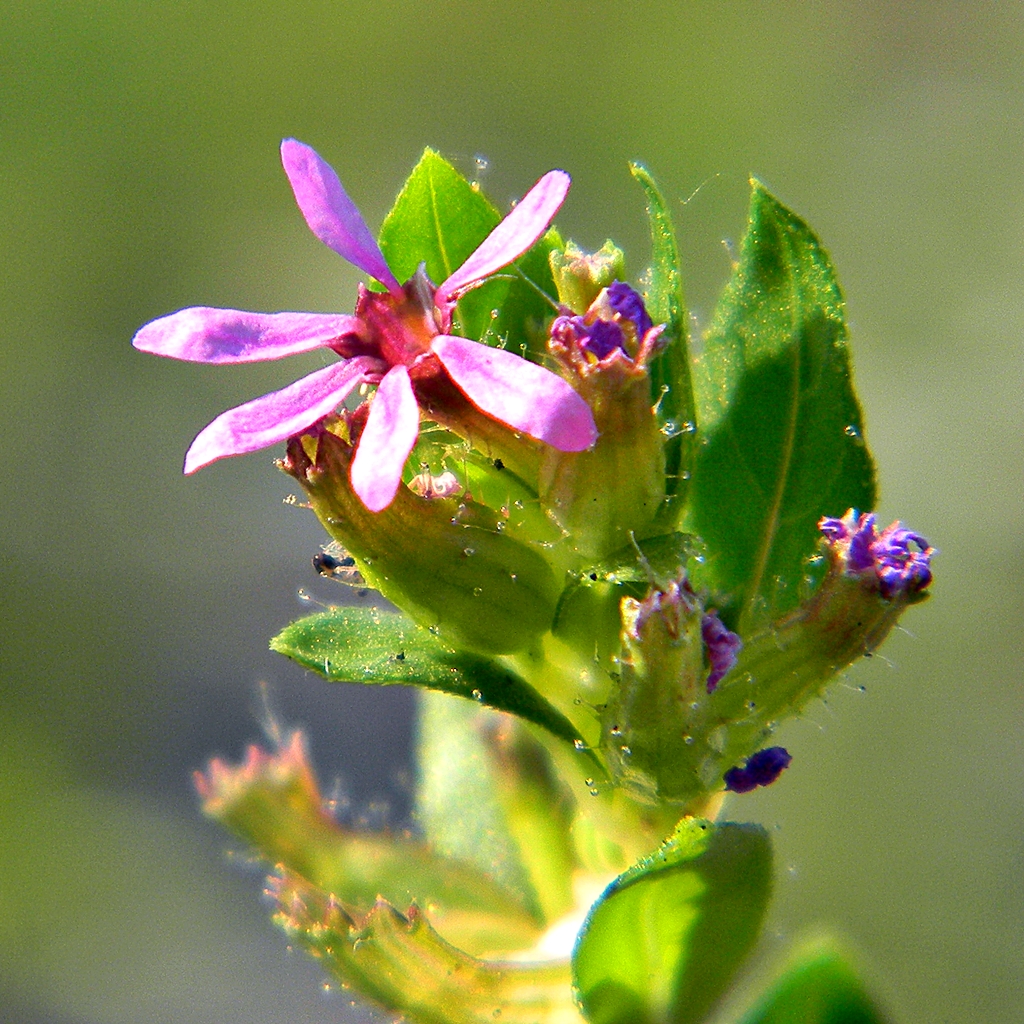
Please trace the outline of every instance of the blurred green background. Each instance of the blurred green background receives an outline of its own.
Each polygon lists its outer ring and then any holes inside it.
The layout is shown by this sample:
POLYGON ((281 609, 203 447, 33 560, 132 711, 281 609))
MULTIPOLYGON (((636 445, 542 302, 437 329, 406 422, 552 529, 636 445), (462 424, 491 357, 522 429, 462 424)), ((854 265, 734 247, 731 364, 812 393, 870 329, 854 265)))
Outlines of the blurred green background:
POLYGON ((265 651, 268 636, 302 611, 297 590, 335 598, 308 566, 322 536, 311 516, 282 502, 292 489, 265 452, 180 477, 181 458, 194 433, 223 408, 290 381, 322 360, 224 369, 177 364, 134 353, 128 340, 142 322, 191 303, 258 309, 350 310, 356 275, 306 231, 277 160, 280 137, 297 135, 330 159, 374 228, 425 144, 438 148, 505 205, 553 165, 575 176, 559 226, 589 248, 614 236, 641 272, 647 252, 643 203, 625 163, 644 159, 674 202, 693 308, 706 322, 744 224, 747 174, 755 173, 814 226, 833 255, 849 301, 857 379, 881 479, 883 518, 902 517, 941 548, 933 601, 906 616, 905 629, 782 735, 795 765, 773 789, 735 800, 730 813, 774 827, 781 877, 764 955, 772 957, 809 924, 832 923, 862 950, 877 987, 903 1022, 1020 1022, 1024 1000, 1024 689, 1021 678, 1024 374, 1024 5, 991 3, 617 2, 161 2, 9 0, 0 3, 0 304, 3 500, 0 530, 0 1019, 18 1024, 299 1024, 361 1018, 267 924, 255 867, 224 861, 225 838, 198 816, 188 774, 215 751, 236 758, 261 731, 261 680, 280 721, 307 725, 325 783, 339 777, 353 815, 399 822, 408 811, 409 694, 326 686, 265 651))

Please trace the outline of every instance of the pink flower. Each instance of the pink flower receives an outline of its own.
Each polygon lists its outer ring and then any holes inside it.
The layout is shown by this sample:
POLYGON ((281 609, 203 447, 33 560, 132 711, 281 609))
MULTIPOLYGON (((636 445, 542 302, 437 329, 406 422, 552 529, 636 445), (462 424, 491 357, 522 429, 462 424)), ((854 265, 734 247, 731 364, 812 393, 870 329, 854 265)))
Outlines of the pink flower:
POLYGON ((275 359, 320 348, 332 349, 342 360, 308 375, 290 385, 223 413, 199 433, 186 454, 184 471, 187 475, 220 458, 260 450, 302 432, 333 411, 362 382, 378 385, 351 467, 351 484, 367 508, 375 512, 389 506, 400 484, 404 465, 418 437, 420 413, 417 382, 446 376, 479 411, 513 429, 564 451, 581 451, 593 445, 597 433, 589 407, 571 386, 553 373, 514 354, 448 333, 457 298, 526 252, 546 230, 569 190, 570 179, 564 171, 550 170, 454 273, 436 289, 421 272, 403 286, 394 277, 363 219, 331 167, 310 147, 288 138, 281 145, 282 161, 298 204, 311 230, 323 243, 386 287, 387 293, 374 293, 361 286, 355 315, 285 312, 268 314, 202 307, 188 308, 149 323, 138 332, 132 344, 140 350, 177 359, 210 363, 239 363, 275 359))

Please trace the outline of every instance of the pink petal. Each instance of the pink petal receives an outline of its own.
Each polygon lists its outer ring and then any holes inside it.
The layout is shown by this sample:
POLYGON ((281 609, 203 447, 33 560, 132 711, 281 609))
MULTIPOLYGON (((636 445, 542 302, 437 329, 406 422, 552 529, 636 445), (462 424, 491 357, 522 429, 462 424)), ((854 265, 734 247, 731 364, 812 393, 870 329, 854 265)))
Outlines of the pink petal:
POLYGON ((141 351, 177 359, 207 363, 242 363, 276 359, 324 347, 347 335, 363 335, 367 330, 359 319, 351 315, 284 312, 271 314, 205 307, 191 307, 153 321, 140 329, 133 340, 133 345, 141 351))
POLYGON ((322 242, 358 268, 380 281, 392 292, 400 291, 400 286, 388 267, 385 259, 357 208, 343 188, 336 173, 312 148, 294 139, 284 139, 281 145, 282 162, 298 204, 310 229, 322 242))
POLYGON ((419 411, 407 368, 399 365, 390 369, 381 381, 376 394, 371 401, 368 417, 351 465, 350 477, 353 488, 370 512, 379 512, 391 503, 399 487, 406 460, 416 442, 419 431, 419 411))
POLYGON ((453 301, 462 293, 525 253, 542 236, 564 200, 571 183, 570 175, 560 170, 553 170, 544 175, 469 257, 437 290, 435 300, 440 306, 453 301))
POLYGON ((431 347, 456 385, 484 413, 513 428, 563 451, 572 452, 586 450, 597 440, 597 430, 589 407, 567 382, 553 373, 510 352, 486 346, 461 337, 440 335, 433 339, 431 347))
POLYGON ((270 446, 304 430, 335 409, 359 383, 384 368, 379 361, 368 357, 357 357, 311 373, 283 389, 263 396, 223 413, 199 433, 186 454, 184 472, 189 474, 222 457, 244 454, 270 446))

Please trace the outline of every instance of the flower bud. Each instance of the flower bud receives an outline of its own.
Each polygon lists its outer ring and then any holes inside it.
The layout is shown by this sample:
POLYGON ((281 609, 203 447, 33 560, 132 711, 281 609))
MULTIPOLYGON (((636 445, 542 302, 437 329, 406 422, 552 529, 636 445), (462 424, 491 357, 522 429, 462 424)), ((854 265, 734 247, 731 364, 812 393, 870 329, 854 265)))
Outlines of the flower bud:
POLYGON ((575 453, 545 451, 540 473, 541 502, 570 535, 583 559, 599 559, 625 546, 632 537, 645 537, 665 497, 664 437, 651 404, 647 364, 660 347, 663 325, 653 326, 639 295, 627 285, 617 281, 601 291, 583 316, 559 316, 552 325, 549 349, 564 376, 591 407, 599 434, 596 444, 587 451, 575 453))
POLYGON ((376 514, 368 511, 353 490, 349 478, 353 447, 334 430, 345 433, 348 421, 338 420, 330 427, 289 440, 286 459, 279 465, 302 485, 317 516, 331 535, 350 552, 364 578, 387 598, 448 645, 492 655, 522 650, 550 628, 560 590, 550 565, 536 549, 504 532, 500 514, 465 497, 424 497, 401 485, 391 505, 376 514))
POLYGON ((549 255, 549 262, 560 302, 575 313, 580 314, 587 310, 602 289, 607 288, 616 280, 625 276, 624 253, 609 238, 596 253, 587 253, 571 241, 567 243, 563 253, 553 249, 549 255))
POLYGON ((824 518, 820 524, 827 570, 818 587, 801 606, 763 631, 741 641, 711 612, 706 612, 685 579, 652 590, 642 602, 624 598, 621 673, 603 714, 603 743, 612 774, 636 800, 697 806, 723 787, 739 794, 771 783, 790 762, 783 748, 764 746, 779 722, 800 713, 846 666, 877 649, 907 607, 924 599, 932 577, 930 561, 934 551, 927 541, 898 522, 878 532, 873 515, 849 511, 842 519, 824 518))
POLYGON ((693 741, 688 750, 697 776, 709 790, 723 783, 735 792, 744 792, 744 780, 754 780, 748 789, 767 783, 755 780, 775 776, 763 766, 771 767, 782 755, 756 755, 779 722, 800 713, 847 666, 877 649, 907 607, 924 599, 931 579, 930 559, 934 552, 926 540, 897 523, 878 533, 874 515, 861 515, 852 509, 843 519, 824 518, 820 522, 827 572, 818 587, 800 607, 762 632, 745 638, 734 667, 694 713, 690 731, 693 741), (736 768, 746 758, 746 768, 736 768))
POLYGON ((603 746, 614 778, 636 798, 645 802, 672 802, 692 796, 695 788, 686 743, 692 706, 705 690, 705 665, 702 632, 702 608, 685 575, 667 584, 653 586, 642 601, 627 597, 620 603, 623 627, 619 677, 602 715, 603 746))

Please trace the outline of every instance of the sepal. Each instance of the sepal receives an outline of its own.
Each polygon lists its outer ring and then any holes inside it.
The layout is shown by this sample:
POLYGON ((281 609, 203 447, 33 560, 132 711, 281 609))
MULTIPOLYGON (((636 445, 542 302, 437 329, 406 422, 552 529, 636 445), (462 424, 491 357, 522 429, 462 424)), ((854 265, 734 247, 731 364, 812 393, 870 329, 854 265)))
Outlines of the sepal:
POLYGON ((279 465, 304 487, 313 509, 329 533, 351 553, 366 580, 420 624, 432 630, 446 646, 488 654, 507 653, 526 648, 551 627, 560 588, 548 562, 537 550, 503 532, 504 523, 499 514, 466 498, 424 498, 402 485, 388 507, 377 513, 369 512, 354 492, 349 477, 353 450, 347 441, 327 428, 289 441, 287 456, 279 465))
POLYGON ((587 253, 571 241, 567 242, 563 250, 552 249, 549 254, 550 268, 560 303, 576 314, 584 313, 601 291, 625 276, 625 260, 623 251, 609 239, 595 253, 587 253))
POLYGON ((285 871, 272 878, 267 892, 279 907, 274 918, 289 938, 310 952, 342 986, 417 1024, 583 1024, 571 998, 568 964, 564 961, 534 964, 483 961, 470 956, 445 941, 433 928, 426 915, 415 902, 403 914, 382 897, 366 913, 353 913, 330 894, 285 871))
POLYGON ((252 745, 242 765, 231 765, 214 758, 205 773, 196 773, 195 779, 205 812, 254 849, 258 856, 354 908, 370 909, 380 895, 399 904, 415 899, 432 908, 433 917, 451 941, 470 951, 516 949, 531 946, 539 935, 540 923, 514 895, 470 865, 438 856, 427 844, 411 839, 345 829, 328 813, 308 760, 302 735, 296 731, 272 754, 252 745))

